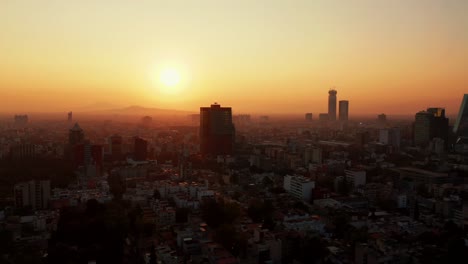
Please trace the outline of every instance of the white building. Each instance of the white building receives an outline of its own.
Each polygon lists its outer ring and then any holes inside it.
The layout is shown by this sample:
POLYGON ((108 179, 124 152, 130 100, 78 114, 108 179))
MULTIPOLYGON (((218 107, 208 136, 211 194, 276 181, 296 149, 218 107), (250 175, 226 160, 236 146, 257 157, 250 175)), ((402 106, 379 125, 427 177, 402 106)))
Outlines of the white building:
POLYGON ((296 198, 306 201, 310 201, 312 193, 312 191, 315 187, 315 182, 302 176, 296 175, 292 176, 287 174, 284 178, 283 186, 286 191, 296 198))

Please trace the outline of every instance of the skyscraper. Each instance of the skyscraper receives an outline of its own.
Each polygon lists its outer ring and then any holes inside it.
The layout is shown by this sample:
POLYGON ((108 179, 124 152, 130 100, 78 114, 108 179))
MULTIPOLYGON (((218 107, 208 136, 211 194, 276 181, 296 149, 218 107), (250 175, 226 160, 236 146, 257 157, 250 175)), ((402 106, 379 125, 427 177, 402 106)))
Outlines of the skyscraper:
POLYGON ((122 158, 123 156, 123 145, 122 147, 123 140, 122 136, 118 135, 114 135, 110 137, 109 142, 111 156, 113 160, 118 160, 122 158))
POLYGON ((432 114, 426 111, 421 111, 417 113, 416 113, 415 117, 414 130, 414 144, 417 145, 424 145, 428 143, 430 141, 431 137, 430 133, 432 114))
POLYGON ((449 119, 445 117, 445 109, 443 108, 429 108, 428 107, 427 112, 433 114, 431 126, 431 139, 435 138, 439 138, 443 140, 446 146, 448 142, 449 123, 449 119))
POLYGON ((339 120, 342 121, 347 121, 348 119, 349 103, 350 102, 346 100, 342 100, 340 101, 339 102, 339 120))
POLYGON ((308 121, 312 121, 313 117, 313 114, 311 113, 306 113, 305 116, 305 120, 308 121))
POLYGON ((229 155, 233 153, 235 134, 235 128, 232 119, 232 109, 229 107, 221 107, 219 104, 215 103, 208 107, 200 107, 200 150, 203 155, 229 155))
POLYGON ((76 123, 73 128, 72 127, 69 131, 69 145, 72 146, 83 142, 84 140, 84 133, 80 126, 76 123))
POLYGON ((448 118, 445 117, 445 109, 441 108, 429 108, 425 111, 421 111, 417 113, 415 117, 414 132, 414 141, 415 145, 426 145, 434 138, 441 138, 446 144, 448 139, 448 118))
POLYGON ((134 142, 134 154, 135 160, 139 161, 143 161, 147 159, 148 155, 148 141, 144 139, 139 137, 135 137, 134 142))
POLYGON ((458 136, 468 137, 468 94, 464 94, 460 107, 456 121, 453 130, 454 134, 458 136))
POLYGON ((72 122, 73 118, 73 114, 70 110, 70 112, 68 112, 67 117, 68 122, 72 122))
POLYGON ((329 93, 328 104, 328 117, 330 121, 335 121, 336 119, 336 113, 337 91, 333 89, 332 89, 327 93, 329 93))

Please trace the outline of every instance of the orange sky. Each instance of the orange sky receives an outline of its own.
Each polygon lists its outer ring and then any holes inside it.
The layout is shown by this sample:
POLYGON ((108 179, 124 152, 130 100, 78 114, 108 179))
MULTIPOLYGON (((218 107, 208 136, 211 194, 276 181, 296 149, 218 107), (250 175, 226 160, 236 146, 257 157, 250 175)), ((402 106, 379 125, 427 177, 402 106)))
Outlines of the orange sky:
POLYGON ((334 86, 338 91, 338 100, 350 100, 350 115, 367 113, 412 114, 429 106, 446 107, 448 114, 456 114, 463 94, 468 91, 468 0, 359 0, 351 1, 329 0, 271 0, 205 1, 201 0, 171 1, 86 1, 46 0, 40 1, 2 0, 0 7, 0 112, 57 111, 76 110, 99 102, 119 106, 138 105, 150 107, 192 110, 215 101, 233 108, 237 113, 282 113, 327 112, 327 90, 334 86), (177 88, 178 93, 164 93, 168 88, 156 81, 159 71, 168 67, 176 68, 180 73, 182 81, 177 88))

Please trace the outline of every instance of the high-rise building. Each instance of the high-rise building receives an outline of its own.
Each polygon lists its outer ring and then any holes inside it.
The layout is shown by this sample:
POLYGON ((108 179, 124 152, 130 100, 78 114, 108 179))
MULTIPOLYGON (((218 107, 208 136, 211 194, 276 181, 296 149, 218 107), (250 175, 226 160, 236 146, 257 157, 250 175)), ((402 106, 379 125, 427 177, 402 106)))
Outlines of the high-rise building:
POLYGON ((379 141, 380 143, 392 146, 397 149, 401 148, 400 147, 401 137, 400 127, 392 127, 394 128, 390 128, 380 129, 379 134, 379 141))
POLYGON ((422 111, 418 112, 415 116, 414 131, 414 141, 415 145, 420 145, 424 146, 428 144, 433 138, 441 138, 446 144, 448 139, 448 118, 445 117, 445 109, 441 108, 428 108, 427 111, 422 111))
POLYGON ((431 128, 431 139, 435 138, 439 138, 443 140, 444 140, 446 146, 448 142, 449 122, 448 118, 446 118, 445 113, 445 109, 443 108, 428 108, 427 111, 428 112, 433 114, 431 128))
POLYGON ((235 134, 235 128, 232 119, 232 109, 229 107, 222 107, 216 103, 208 107, 200 107, 200 152, 204 155, 229 155, 233 153, 235 134))
POLYGON ((283 188, 294 197, 305 201, 310 201, 311 199, 312 191, 315 187, 315 182, 309 179, 299 175, 287 175, 284 177, 283 184, 283 188))
POLYGON ((348 119, 349 105, 349 101, 345 100, 341 100, 340 102, 339 100, 339 120, 342 121, 347 121, 348 119))
POLYGON ((30 206, 33 210, 40 209, 47 209, 50 197, 50 180, 33 181, 23 182, 14 185, 14 191, 15 205, 18 207, 23 207, 30 206))
POLYGON ((67 116, 67 120, 68 122, 72 122, 73 118, 73 114, 70 110, 70 112, 68 112, 67 116))
POLYGON ((456 121, 454 126, 453 131, 455 135, 464 137, 468 137, 468 94, 464 94, 460 107, 456 121))
POLYGON ((305 120, 308 121, 312 121, 313 117, 313 114, 311 113, 306 113, 305 116, 305 120))
POLYGON ((434 115, 430 113, 425 111, 420 111, 415 115, 414 132, 414 141, 415 145, 424 145, 428 143, 430 141, 431 137, 430 131, 431 129, 431 120, 433 116, 434 115))
POLYGON ((319 121, 324 122, 328 121, 329 120, 329 116, 328 113, 320 113, 319 116, 319 121))
POLYGON ((110 153, 113 160, 120 160, 123 156, 123 140, 122 136, 118 135, 114 135, 109 138, 110 153))
POLYGON ((328 102, 328 117, 330 121, 335 121, 336 119, 336 113, 337 91, 333 89, 332 89, 327 93, 329 93, 328 102))
POLYGON ((73 128, 72 127, 69 131, 69 145, 72 146, 76 145, 84 142, 84 133, 80 126, 76 123, 73 128))
POLYGON ((134 140, 134 156, 135 160, 140 161, 142 161, 147 160, 148 156, 148 141, 140 137, 135 137, 134 140))

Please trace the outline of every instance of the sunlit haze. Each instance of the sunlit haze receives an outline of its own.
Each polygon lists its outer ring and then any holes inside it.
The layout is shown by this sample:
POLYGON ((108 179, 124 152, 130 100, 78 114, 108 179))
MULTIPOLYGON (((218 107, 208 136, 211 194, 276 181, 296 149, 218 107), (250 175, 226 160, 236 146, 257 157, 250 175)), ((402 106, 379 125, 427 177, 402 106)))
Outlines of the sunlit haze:
POLYGON ((236 113, 283 113, 326 112, 328 89, 336 87, 338 100, 350 100, 350 115, 385 113, 394 114, 412 114, 430 106, 445 107, 449 115, 457 114, 460 101, 468 86, 468 1, 464 0, 364 0, 348 1, 336 0, 254 1, 250 0, 228 1, 126 1, 36 1, 2 0, 0 7, 0 112, 34 111, 47 112, 76 110, 99 103, 125 107, 132 105, 148 107, 194 111, 215 101, 231 106, 236 113))

